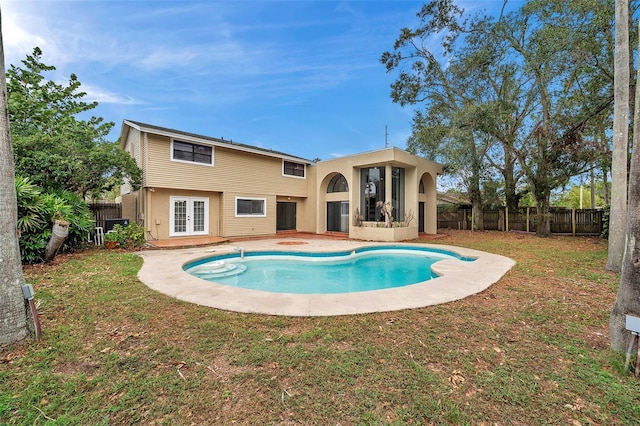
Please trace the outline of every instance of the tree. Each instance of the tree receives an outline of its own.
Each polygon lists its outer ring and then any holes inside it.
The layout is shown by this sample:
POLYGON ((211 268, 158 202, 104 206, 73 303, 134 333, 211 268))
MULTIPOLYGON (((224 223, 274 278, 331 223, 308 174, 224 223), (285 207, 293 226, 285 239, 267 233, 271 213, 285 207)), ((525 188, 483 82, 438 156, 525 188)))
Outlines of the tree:
POLYGON ((93 116, 86 120, 78 119, 80 114, 86 114, 97 106, 97 102, 84 102, 85 93, 80 90, 81 84, 76 75, 72 74, 67 85, 60 84, 46 80, 45 73, 53 71, 55 67, 42 63, 42 50, 36 47, 22 62, 23 68, 12 65, 7 73, 9 117, 13 131, 16 166, 16 174, 30 178, 32 182, 45 190, 68 190, 81 196, 98 195, 122 183, 125 178, 135 187, 141 182, 141 172, 133 159, 106 138, 114 124, 93 116))
MULTIPOLYGON (((422 25, 418 30, 403 29, 394 44, 394 52, 384 52, 381 59, 388 72, 409 63, 411 71, 400 71, 397 81, 392 84, 391 98, 402 106, 422 104, 424 109, 415 111, 412 127, 413 131, 408 141, 408 151, 415 153, 421 153, 447 165, 447 172, 460 176, 473 207, 473 221, 476 228, 483 230, 481 183, 486 173, 485 155, 488 148, 487 138, 476 131, 476 100, 482 91, 473 74, 473 67, 454 57, 446 67, 442 65, 433 51, 426 47, 425 39, 440 31, 445 26, 459 28, 456 19, 463 11, 449 1, 444 4, 433 2, 424 6, 418 14, 422 25)), ((445 39, 443 46, 448 51, 450 39, 445 39)))
POLYGON ((412 126, 413 132, 408 141, 408 151, 415 154, 421 153, 428 157, 446 164, 446 173, 455 174, 459 177, 472 204, 473 223, 476 229, 483 230, 482 201, 481 182, 484 177, 483 161, 487 147, 486 141, 479 138, 465 121, 469 119, 469 115, 465 113, 464 99, 454 100, 455 96, 451 96, 448 101, 442 102, 434 101, 430 108, 426 108, 424 114, 420 111, 416 111, 412 126))
POLYGON ((585 131, 591 123, 610 107, 610 84, 601 76, 602 68, 599 62, 606 62, 604 58, 593 62, 593 57, 602 53, 601 45, 606 42, 599 32, 599 21, 610 12, 605 6, 591 0, 570 4, 546 0, 531 0, 517 12, 509 13, 497 26, 505 45, 513 54, 522 76, 521 82, 529 93, 535 93, 537 106, 524 124, 524 131, 516 152, 521 166, 531 188, 538 207, 537 235, 546 236, 550 234, 550 197, 553 190, 566 184, 570 178, 582 173, 589 168, 596 154, 594 140, 585 136, 585 131), (599 6, 595 14, 588 6, 599 6))
POLYGON ((503 178, 503 190, 506 207, 513 210, 518 208, 520 199, 519 182, 524 175, 522 170, 518 165, 515 148, 524 120, 530 115, 535 99, 531 94, 520 90, 521 83, 516 68, 506 60, 507 51, 500 48, 500 42, 495 40, 496 34, 491 30, 473 31, 467 36, 462 60, 465 68, 471 70, 471 78, 469 83, 477 86, 476 93, 477 104, 474 121, 477 131, 489 138, 489 148, 486 153, 486 160, 503 178))
MULTIPOLYGON (((42 63, 42 51, 37 47, 22 61, 23 69, 12 65, 8 73, 8 106, 10 123, 14 131, 15 167, 17 175, 29 178, 32 183, 42 188, 45 193, 53 193, 57 191, 69 191, 84 198, 88 195, 96 197, 123 183, 125 179, 136 189, 141 181, 141 172, 133 158, 105 138, 115 124, 94 116, 86 120, 78 118, 97 106, 97 102, 84 102, 85 92, 80 91, 81 84, 76 75, 72 74, 67 85, 59 84, 45 79, 45 73, 53 71, 55 67, 42 63)), ((70 223, 70 218, 58 213, 46 220, 53 220, 49 242, 42 258, 47 261, 53 258, 69 233, 69 225, 86 233, 81 223, 70 223)), ((39 238, 35 242, 38 247, 43 241, 39 238)), ((29 253, 28 258, 33 259, 33 253, 29 253)))
POLYGON ((11 344, 23 339, 28 335, 27 316, 26 307, 21 287, 24 283, 20 258, 17 230, 17 208, 16 193, 14 183, 14 169, 13 154, 7 106, 7 92, 4 59, 4 53, 1 26, 1 13, 0 15, 0 69, 2 73, 0 80, 0 224, 0 346, 11 344))
POLYGON ((629 39, 628 16, 629 4, 628 0, 615 0, 615 48, 614 71, 615 77, 614 98, 613 145, 611 170, 612 174, 611 207, 609 221, 608 254, 606 269, 613 271, 620 271, 625 247, 625 235, 624 231, 627 206, 627 176, 629 115, 628 111, 629 99, 629 39))
MULTIPOLYGON (((403 29, 394 46, 395 53, 385 53, 382 58, 389 71, 408 58, 428 59, 412 62, 411 70, 402 72, 393 87, 396 92, 401 88, 408 94, 429 88, 433 83, 425 77, 439 61, 424 46, 426 37, 441 36, 447 67, 466 62, 466 74, 477 90, 469 109, 475 111, 471 120, 474 136, 484 132, 490 145, 502 148, 486 150, 489 163, 505 177, 505 187, 514 202, 517 198, 517 179, 522 174, 535 199, 538 210, 537 235, 544 236, 550 235, 550 198, 553 190, 563 186, 573 177, 589 169, 595 156, 595 141, 584 135, 594 121, 600 121, 611 105, 611 82, 606 76, 608 60, 606 33, 602 35, 603 22, 611 22, 613 14, 605 2, 594 0, 581 0, 569 3, 552 0, 530 0, 517 11, 501 14, 498 19, 480 16, 462 19, 463 13, 451 0, 434 0, 423 6, 418 15, 422 24, 417 30, 403 29), (399 50, 408 46, 413 54, 404 54, 399 50)), ((415 101, 428 103, 430 98, 415 96, 415 101)))
MULTIPOLYGON (((612 349, 620 351, 625 348, 625 338, 628 334, 625 329, 625 314, 640 316, 640 111, 640 94, 638 90, 640 86, 636 86, 633 143, 629 179, 628 205, 626 215, 626 232, 624 253, 622 263, 620 283, 615 303, 611 313, 610 322, 611 345, 612 349)), ((624 0, 615 2, 617 8, 619 3, 625 3, 624 0)), ((637 78, 640 78, 640 66, 637 78)))
POLYGON ((592 209, 605 206, 600 198, 595 194, 589 186, 585 185, 572 186, 567 192, 562 194, 555 200, 554 205, 561 207, 576 209, 582 208, 587 209, 592 209))

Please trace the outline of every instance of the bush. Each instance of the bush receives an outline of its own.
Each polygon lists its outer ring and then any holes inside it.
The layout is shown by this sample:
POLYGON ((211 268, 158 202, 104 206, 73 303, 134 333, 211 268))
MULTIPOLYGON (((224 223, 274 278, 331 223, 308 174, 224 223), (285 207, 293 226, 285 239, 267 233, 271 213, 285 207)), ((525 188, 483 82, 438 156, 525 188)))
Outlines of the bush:
POLYGON ((63 219, 70 223, 69 228, 69 235, 62 249, 67 250, 80 247, 85 243, 87 234, 92 228, 92 216, 87 205, 79 196, 67 191, 57 191, 43 194, 42 189, 31 182, 29 178, 23 178, 18 176, 15 181, 18 207, 18 229, 20 233, 19 241, 22 264, 42 262, 46 246, 51 236, 53 220, 63 219))
POLYGON ((65 216, 62 217, 71 224, 69 228, 69 235, 64 243, 70 247, 75 248, 83 246, 87 240, 88 233, 92 231, 94 227, 93 216, 88 207, 87 203, 76 194, 66 191, 59 191, 54 194, 66 205, 65 216))
POLYGON ((143 247, 145 243, 145 232, 144 227, 135 223, 130 223, 127 227, 117 224, 114 226, 113 230, 104 235, 104 240, 106 246, 108 242, 113 242, 118 247, 126 249, 137 248, 143 247))

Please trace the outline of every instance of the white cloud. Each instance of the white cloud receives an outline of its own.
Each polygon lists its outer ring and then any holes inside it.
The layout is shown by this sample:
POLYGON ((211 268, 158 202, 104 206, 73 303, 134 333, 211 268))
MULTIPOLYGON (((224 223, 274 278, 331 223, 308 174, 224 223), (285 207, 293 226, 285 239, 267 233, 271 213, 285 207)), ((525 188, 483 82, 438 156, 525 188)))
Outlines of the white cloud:
POLYGON ((175 47, 164 46, 155 50, 136 59, 132 64, 145 70, 156 71, 178 67, 184 68, 191 65, 198 56, 198 53, 188 50, 182 49, 175 47))
MULTIPOLYGON (((17 65, 36 45, 43 49, 43 62, 58 69, 46 77, 66 85, 70 73, 78 75, 88 100, 100 103, 109 120, 118 122, 122 116, 142 115, 147 121, 163 123, 169 127, 180 128, 180 119, 188 119, 189 127, 200 120, 231 134, 236 127, 261 129, 257 137, 248 132, 243 138, 259 146, 262 141, 282 140, 282 129, 273 137, 269 136, 273 123, 299 123, 305 121, 297 115, 315 111, 307 126, 312 127, 322 120, 321 131, 310 132, 310 139, 320 137, 328 126, 344 131, 348 152, 352 145, 361 146, 382 138, 382 130, 348 126, 359 121, 331 112, 330 106, 316 112, 312 105, 354 105, 347 110, 355 115, 364 113, 358 97, 368 84, 387 87, 393 76, 386 76, 378 58, 383 50, 390 48, 401 27, 413 23, 420 3, 414 1, 408 12, 402 2, 345 2, 341 3, 301 2, 279 3, 264 2, 142 1, 1 0, 4 27, 5 57, 17 65), (390 13, 377 13, 378 9, 389 7, 390 13), (269 126, 259 126, 269 120, 269 126)), ((369 121, 393 124, 384 117, 368 116, 369 121)), ((402 138, 390 129, 390 138, 395 142, 402 138)), ((391 116, 411 113, 393 110, 391 116)), ((326 144, 317 151, 335 149, 326 144)), ((296 150, 282 146, 284 152, 296 150)), ((388 101, 386 90, 382 96, 388 101)))
POLYGON ((44 49, 48 47, 49 44, 46 37, 39 32, 33 31, 25 25, 28 23, 35 24, 37 28, 42 21, 38 15, 30 13, 30 8, 27 4, 16 1, 8 1, 3 3, 2 14, 2 32, 6 67, 11 64, 18 65, 23 58, 28 54, 32 53, 34 47, 38 46, 44 49))
POLYGON ((89 102, 97 101, 100 104, 107 104, 105 103, 124 105, 140 105, 146 103, 129 96, 125 96, 111 92, 107 90, 84 84, 79 89, 87 93, 85 100, 89 102))

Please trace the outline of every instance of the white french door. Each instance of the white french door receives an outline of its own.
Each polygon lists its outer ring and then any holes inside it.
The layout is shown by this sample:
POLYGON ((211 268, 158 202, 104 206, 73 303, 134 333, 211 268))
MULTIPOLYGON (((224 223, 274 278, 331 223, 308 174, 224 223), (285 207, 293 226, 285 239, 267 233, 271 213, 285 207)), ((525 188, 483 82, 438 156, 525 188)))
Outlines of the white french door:
POLYGON ((170 225, 169 236, 209 235, 209 225, 208 221, 209 215, 209 199, 197 197, 170 197, 170 225))

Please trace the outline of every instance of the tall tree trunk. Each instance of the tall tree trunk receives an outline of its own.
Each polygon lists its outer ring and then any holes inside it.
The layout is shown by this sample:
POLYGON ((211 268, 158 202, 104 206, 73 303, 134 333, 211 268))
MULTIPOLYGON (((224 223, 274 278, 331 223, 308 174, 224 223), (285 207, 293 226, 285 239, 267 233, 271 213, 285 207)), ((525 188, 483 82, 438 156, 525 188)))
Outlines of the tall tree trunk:
POLYGON ((634 120, 633 148, 632 152, 629 187, 629 196, 626 220, 626 241, 624 254, 621 267, 621 279, 615 303, 610 318, 611 348, 619 351, 624 350, 629 333, 625 330, 625 314, 640 316, 640 130, 640 122, 638 101, 640 97, 636 92, 636 104, 634 120))
POLYGON ((590 170, 590 208, 595 210, 596 206, 596 198, 595 177, 595 172, 593 166, 590 170))
POLYGON ((23 339, 28 335, 27 316, 26 306, 21 288, 24 284, 17 232, 17 201, 15 188, 14 161, 8 118, 6 80, 3 44, 1 30, 1 13, 0 16, 0 150, 0 346, 11 344, 23 339))
POLYGON ((627 207, 627 176, 628 136, 629 119, 628 115, 629 99, 629 38, 628 17, 629 4, 628 0, 616 0, 615 7, 615 44, 614 67, 614 110, 613 133, 612 179, 611 202, 609 228, 608 256, 606 269, 612 271, 620 271, 625 245, 625 223, 627 207))
POLYGON ((600 145, 603 150, 602 155, 604 156, 601 162, 601 166, 603 184, 604 196, 604 204, 608 206, 610 205, 610 198, 608 178, 609 171, 607 164, 609 163, 603 159, 605 158, 607 159, 612 155, 609 149, 609 145, 607 141, 607 137, 606 132, 603 127, 600 131, 600 145))
POLYGON ((483 212, 482 201, 476 197, 472 197, 472 207, 473 225, 475 230, 484 231, 484 217, 483 212))
POLYGON ((549 237, 551 234, 551 225, 550 206, 549 197, 540 197, 544 199, 537 201, 537 220, 536 235, 540 237, 549 237))
MULTIPOLYGON (((633 24, 633 12, 629 0, 624 0, 625 3, 627 3, 627 32, 628 38, 627 51, 629 71, 629 77, 635 75, 634 60, 633 55, 631 55, 628 49, 632 45, 631 40, 631 34, 629 30, 633 24)), ((628 102, 629 112, 629 117, 635 117, 635 108, 636 86, 636 82, 633 78, 629 78, 629 98, 628 102)))
POLYGON ((512 154, 507 159, 507 151, 505 148, 505 160, 503 172, 503 176, 505 184, 505 197, 506 207, 508 207, 510 211, 516 211, 519 206, 519 198, 517 191, 516 184, 517 184, 514 172, 515 168, 515 160, 512 154))
POLYGON ((484 221, 482 203, 482 194, 480 184, 481 166, 482 162, 478 155, 475 143, 471 143, 472 159, 471 163, 472 173, 469 192, 472 205, 472 213, 474 229, 482 231, 484 230, 484 221))
POLYGON ((609 205, 610 199, 609 191, 608 174, 608 169, 607 171, 605 167, 602 168, 603 177, 603 181, 604 201, 605 205, 609 205))

